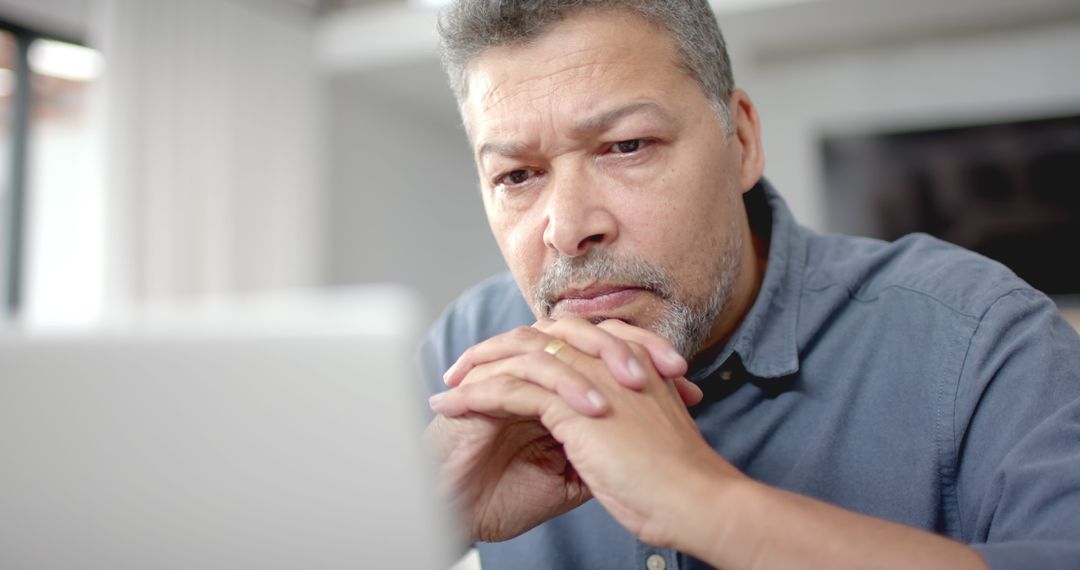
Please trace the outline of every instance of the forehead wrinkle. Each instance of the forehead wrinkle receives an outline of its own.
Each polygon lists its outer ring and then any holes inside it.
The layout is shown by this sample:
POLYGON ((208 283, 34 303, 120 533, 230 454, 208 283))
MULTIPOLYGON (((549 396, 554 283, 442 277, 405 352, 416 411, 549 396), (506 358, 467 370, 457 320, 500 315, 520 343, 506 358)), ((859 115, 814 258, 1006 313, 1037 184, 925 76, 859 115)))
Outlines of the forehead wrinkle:
MULTIPOLYGON (((634 49, 633 42, 621 36, 614 40, 614 44, 598 44, 591 38, 580 38, 577 33, 581 25, 572 18, 566 22, 559 22, 537 36, 523 41, 513 41, 488 48, 475 57, 468 65, 474 72, 493 61, 500 62, 495 68, 534 70, 536 74, 520 83, 526 83, 551 79, 569 74, 575 76, 562 81, 567 84, 581 77, 574 72, 587 68, 585 76, 600 77, 628 63, 626 51, 634 49), (557 55, 546 57, 529 57, 533 49, 545 42, 557 42, 559 51, 557 55), (545 74, 538 74, 545 69, 551 69, 555 71, 545 74)), ((677 43, 662 26, 635 13, 619 9, 582 9, 585 15, 603 15, 605 19, 620 20, 629 24, 642 23, 662 36, 664 45, 662 49, 675 67, 688 72, 693 76, 677 43)), ((517 94, 518 89, 509 89, 504 93, 497 94, 503 84, 513 81, 512 77, 504 74, 501 81, 490 83, 479 101, 480 107, 488 109, 517 94)))
MULTIPOLYGON (((551 94, 560 87, 576 82, 585 77, 601 77, 622 63, 619 54, 606 54, 606 49, 593 46, 586 46, 570 50, 560 54, 557 58, 548 58, 543 62, 529 61, 519 62, 535 69, 542 69, 553 64, 559 68, 551 73, 535 75, 515 82, 513 78, 505 75, 487 86, 480 98, 480 106, 485 112, 503 104, 506 100, 520 96, 529 96, 534 101, 551 94), (605 57, 592 56, 596 52, 601 52, 605 57)), ((506 60, 512 62, 518 61, 511 53, 507 55, 506 60)), ((498 55, 489 53, 484 55, 498 57, 498 55)))
MULTIPOLYGON (((557 133, 575 140, 605 129, 626 116, 640 112, 652 114, 668 124, 678 123, 659 103, 639 100, 574 121, 572 112, 566 125, 558 126, 563 120, 556 108, 560 106, 559 93, 579 82, 599 79, 617 81, 634 75, 636 70, 626 68, 627 60, 620 46, 575 45, 571 42, 557 57, 534 58, 518 57, 520 49, 529 50, 534 44, 511 45, 492 48, 473 62, 474 80, 479 80, 475 93, 473 118, 480 129, 470 129, 480 144, 475 152, 478 159, 494 154, 516 159, 528 153, 532 146, 525 141, 499 140, 498 132, 503 130, 508 120, 515 124, 529 120, 522 116, 523 112, 535 113, 532 120, 539 120, 549 133, 557 133), (522 78, 515 69, 533 70, 522 78)), ((596 101, 577 111, 590 111, 603 101, 596 101)), ((673 63, 679 64, 676 56, 673 63)))
MULTIPOLYGON (((553 74, 529 78, 509 86, 510 80, 504 78, 488 87, 480 98, 481 111, 477 119, 479 125, 495 125, 492 129, 497 132, 504 116, 494 110, 513 99, 524 98, 528 108, 537 111, 542 107, 546 107, 547 111, 536 115, 544 121, 551 132, 557 131, 557 114, 554 109, 559 104, 554 94, 566 86, 579 81, 584 74, 595 75, 602 75, 609 65, 604 63, 589 62, 562 68, 553 74)), ((490 153, 513 158, 525 155, 532 148, 526 142, 514 141, 500 141, 496 139, 481 143, 476 154, 481 159, 490 153)), ((519 111, 513 117, 515 121, 523 120, 519 111)), ((569 133, 576 133, 578 129, 570 128, 569 133)))

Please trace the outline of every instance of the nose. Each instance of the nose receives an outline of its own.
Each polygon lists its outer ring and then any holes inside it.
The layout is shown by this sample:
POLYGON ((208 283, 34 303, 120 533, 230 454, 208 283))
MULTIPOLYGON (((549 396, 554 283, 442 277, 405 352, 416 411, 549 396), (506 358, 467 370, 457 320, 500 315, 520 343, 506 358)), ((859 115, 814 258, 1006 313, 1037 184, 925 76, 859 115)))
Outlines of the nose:
POLYGON ((586 254, 589 248, 613 242, 617 235, 617 223, 608 206, 605 194, 588 175, 565 173, 561 176, 553 176, 546 207, 546 224, 543 237, 546 246, 567 257, 576 257, 586 254))

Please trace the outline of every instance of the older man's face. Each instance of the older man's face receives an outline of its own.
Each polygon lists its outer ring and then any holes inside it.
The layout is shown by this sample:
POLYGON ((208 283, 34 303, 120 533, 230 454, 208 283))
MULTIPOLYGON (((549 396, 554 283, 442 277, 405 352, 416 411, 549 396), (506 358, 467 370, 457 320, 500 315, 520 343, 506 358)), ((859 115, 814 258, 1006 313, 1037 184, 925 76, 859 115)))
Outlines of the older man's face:
POLYGON ((613 317, 664 334, 689 356, 704 342, 718 338, 718 316, 741 289, 757 286, 740 277, 740 268, 753 256, 741 195, 758 177, 746 171, 740 137, 730 137, 697 82, 680 67, 677 50, 667 34, 631 13, 584 12, 559 23, 537 41, 521 46, 502 46, 486 51, 469 66, 469 95, 463 107, 474 147, 486 212, 496 240, 517 282, 538 316, 560 317, 574 315, 595 321, 613 317))

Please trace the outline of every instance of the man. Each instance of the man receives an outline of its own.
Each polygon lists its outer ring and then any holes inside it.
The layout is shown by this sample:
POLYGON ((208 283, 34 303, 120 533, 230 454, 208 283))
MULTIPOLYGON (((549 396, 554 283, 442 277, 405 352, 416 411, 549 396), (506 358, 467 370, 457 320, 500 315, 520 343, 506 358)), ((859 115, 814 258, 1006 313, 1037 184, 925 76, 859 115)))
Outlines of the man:
POLYGON ((442 481, 466 520, 486 570, 521 568, 1080 568, 1080 341, 1047 299, 997 264, 924 236, 891 243, 815 234, 795 223, 779 195, 764 180, 758 116, 748 94, 735 88, 722 38, 705 0, 460 0, 441 19, 444 60, 473 146, 487 217, 513 277, 498 277, 465 294, 436 324, 423 351, 437 414, 426 432, 440 456, 442 481))

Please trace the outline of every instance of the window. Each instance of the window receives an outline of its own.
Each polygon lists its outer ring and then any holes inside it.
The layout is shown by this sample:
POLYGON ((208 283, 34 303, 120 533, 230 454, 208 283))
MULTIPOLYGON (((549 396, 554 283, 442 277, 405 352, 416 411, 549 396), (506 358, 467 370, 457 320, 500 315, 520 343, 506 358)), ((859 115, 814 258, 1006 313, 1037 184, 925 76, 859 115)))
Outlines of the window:
POLYGON ((91 86, 102 68, 100 54, 75 42, 67 42, 15 25, 0 22, 0 269, 3 309, 0 313, 10 317, 19 314, 26 308, 28 283, 55 283, 61 280, 56 272, 76 273, 79 265, 94 262, 82 256, 68 254, 64 237, 83 234, 79 225, 97 217, 86 215, 86 208, 101 207, 94 201, 87 202, 86 181, 93 143, 88 104, 91 86))
POLYGON ((2 262, 0 288, 3 294, 4 313, 14 313, 18 306, 21 253, 23 187, 12 167, 19 159, 19 146, 25 143, 25 132, 19 132, 23 125, 16 106, 20 99, 19 88, 21 84, 19 79, 22 48, 22 41, 12 30, 0 29, 0 258, 2 262))

